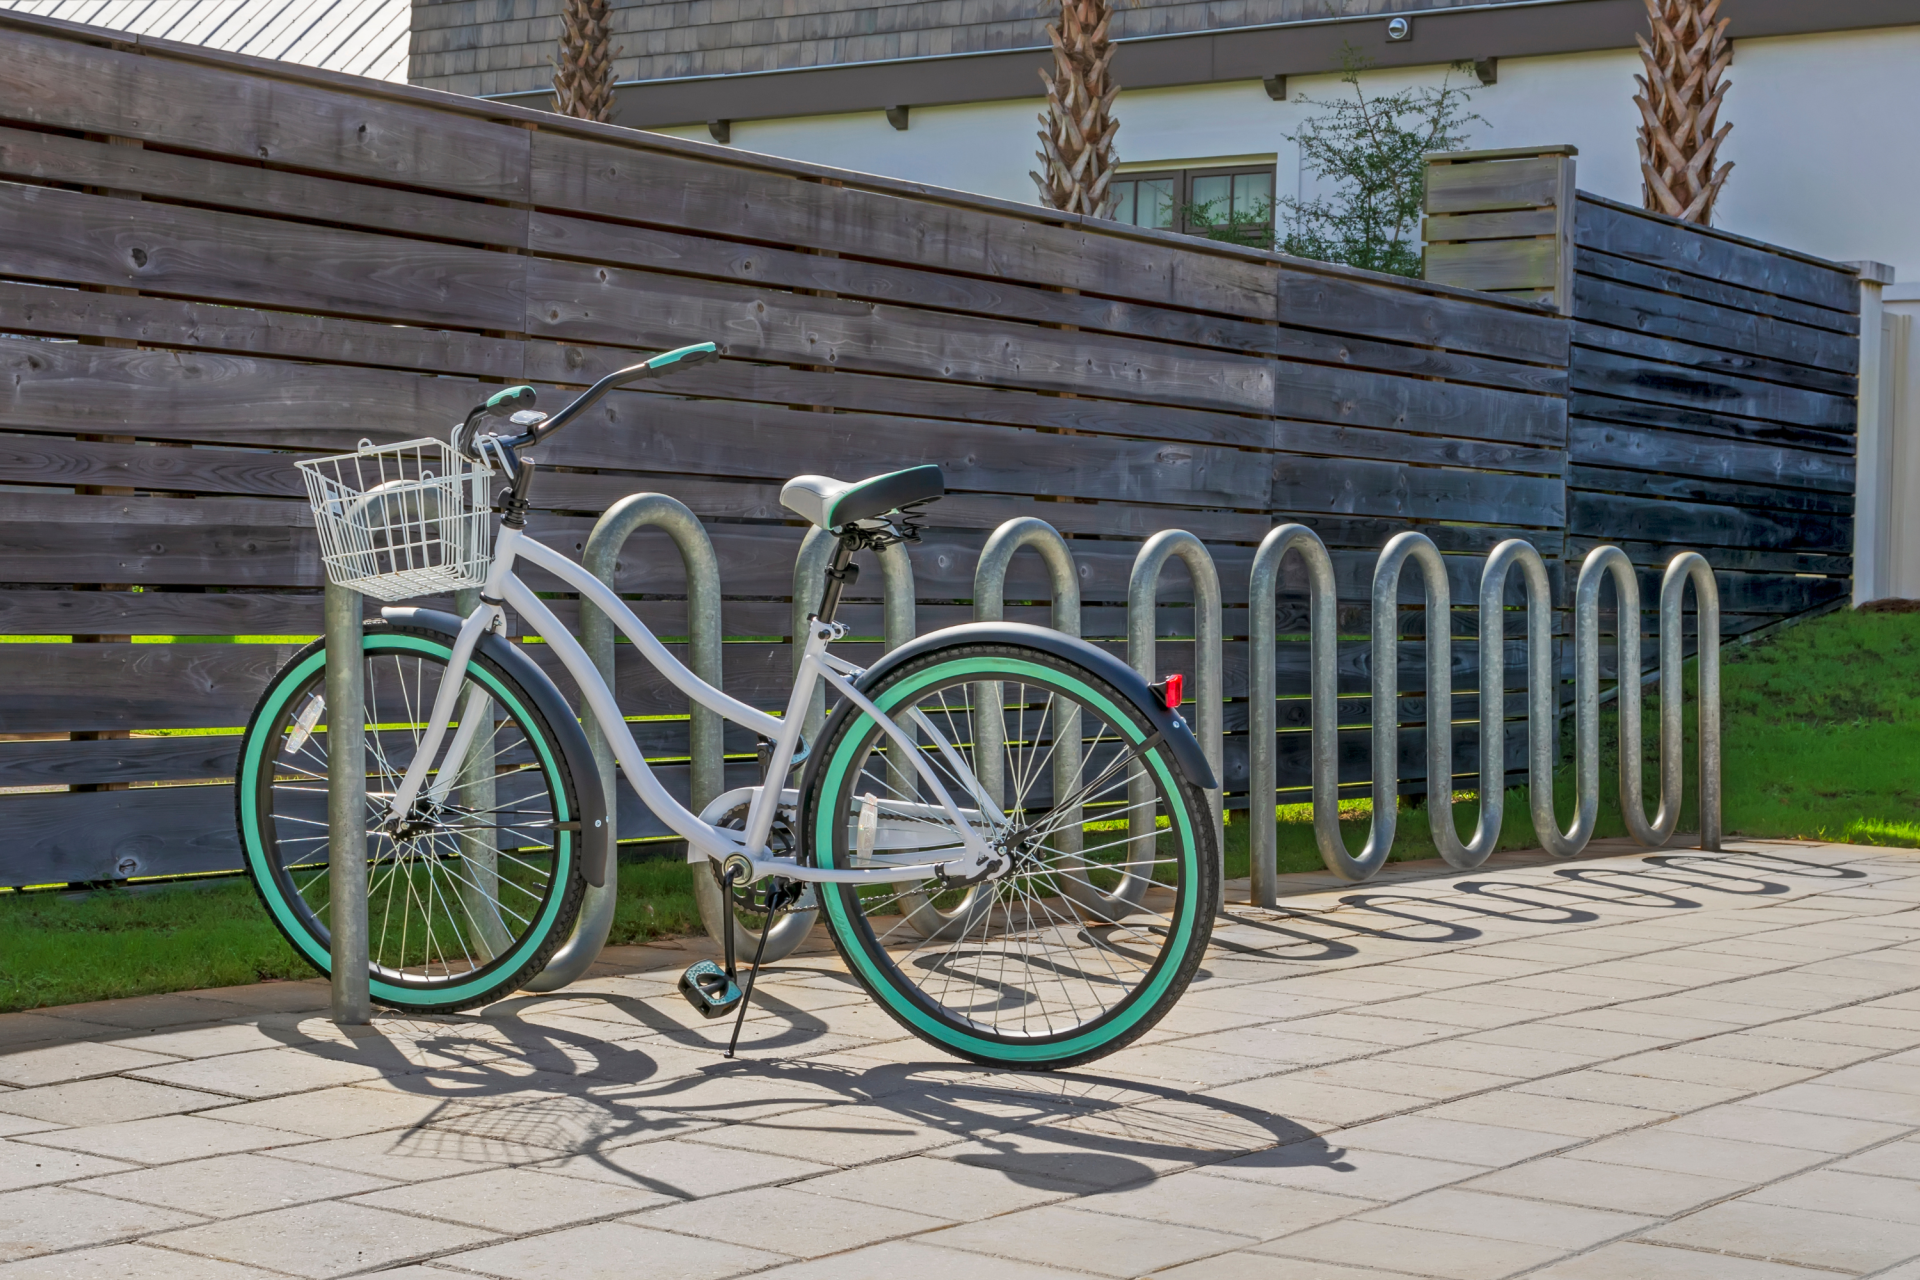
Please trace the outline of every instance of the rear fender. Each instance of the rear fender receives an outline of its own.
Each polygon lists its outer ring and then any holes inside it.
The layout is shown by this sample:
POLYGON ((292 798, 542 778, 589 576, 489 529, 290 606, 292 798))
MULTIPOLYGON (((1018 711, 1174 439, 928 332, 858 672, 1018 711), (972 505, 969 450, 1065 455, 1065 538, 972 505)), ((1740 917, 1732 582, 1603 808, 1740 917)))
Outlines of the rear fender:
POLYGON ((1015 643, 1042 650, 1090 669, 1135 705, 1164 737, 1176 764, 1188 783, 1207 791, 1219 785, 1191 728, 1177 712, 1166 707, 1144 678, 1115 656, 1081 639, 1047 628, 1010 622, 981 622, 959 625, 931 632, 890 651, 860 677, 859 686, 865 693, 891 671, 936 649, 963 644, 1015 643))

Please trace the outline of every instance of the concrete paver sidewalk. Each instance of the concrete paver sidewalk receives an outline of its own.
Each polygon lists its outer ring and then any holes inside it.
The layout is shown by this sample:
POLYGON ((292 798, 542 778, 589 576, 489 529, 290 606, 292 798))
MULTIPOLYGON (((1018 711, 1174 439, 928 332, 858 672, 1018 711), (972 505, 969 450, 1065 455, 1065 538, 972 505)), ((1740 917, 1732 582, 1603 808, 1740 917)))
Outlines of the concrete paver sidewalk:
POLYGON ((325 1019, 322 984, 281 983, 0 1016, 0 1279, 386 1275, 407 1280, 676 1277, 1177 1277, 1181 1280, 1344 1280, 1381 1275, 1572 1280, 1779 1280, 1850 1275, 1920 1280, 1920 853, 1834 845, 1737 842, 1724 854, 1612 852, 1570 864, 1514 854, 1470 874, 1406 865, 1363 887, 1297 876, 1281 911, 1233 908, 1191 993, 1143 1042, 1084 1069, 1047 1075, 992 1071, 945 1059, 900 1031, 818 947, 763 974, 739 1060, 721 1058, 726 1026, 701 1022, 672 989, 688 948, 628 948, 563 994, 514 997, 477 1015, 429 1019, 385 1015, 348 1034, 325 1019))

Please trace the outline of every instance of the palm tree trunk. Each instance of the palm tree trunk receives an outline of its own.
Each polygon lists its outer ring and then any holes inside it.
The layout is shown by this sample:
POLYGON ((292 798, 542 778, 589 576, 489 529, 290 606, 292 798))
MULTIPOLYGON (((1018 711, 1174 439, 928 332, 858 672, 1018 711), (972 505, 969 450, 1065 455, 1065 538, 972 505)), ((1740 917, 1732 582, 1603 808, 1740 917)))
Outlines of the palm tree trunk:
POLYGON ((1722 0, 1645 0, 1653 37, 1638 36, 1646 76, 1635 76, 1641 91, 1634 100, 1643 118, 1638 138, 1645 208, 1702 225, 1710 222, 1714 203, 1733 166, 1729 163, 1715 167, 1718 150, 1733 126, 1715 124, 1730 82, 1721 79, 1732 60, 1732 45, 1725 35, 1729 20, 1716 18, 1722 0))
POLYGON ((1062 19, 1046 28, 1054 50, 1054 68, 1039 71, 1047 90, 1047 110, 1040 115, 1040 172, 1030 172, 1043 205, 1066 211, 1106 217, 1114 202, 1111 181, 1117 160, 1113 144, 1119 125, 1112 118, 1112 106, 1119 90, 1110 80, 1109 67, 1115 48, 1107 37, 1110 15, 1107 0, 1062 0, 1062 19))
POLYGON ((598 122, 610 122, 613 104, 611 63, 615 52, 609 45, 609 0, 562 0, 562 31, 553 80, 556 112, 573 117, 598 122))

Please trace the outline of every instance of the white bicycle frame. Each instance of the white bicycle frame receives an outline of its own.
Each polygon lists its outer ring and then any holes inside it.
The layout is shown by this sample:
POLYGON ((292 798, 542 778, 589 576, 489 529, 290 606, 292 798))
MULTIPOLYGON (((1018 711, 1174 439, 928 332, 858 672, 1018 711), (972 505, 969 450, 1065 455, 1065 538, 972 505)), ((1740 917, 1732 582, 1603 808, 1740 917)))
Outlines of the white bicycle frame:
POLYGON ((577 683, 610 744, 620 768, 643 803, 691 847, 690 859, 704 854, 734 870, 736 885, 775 875, 808 882, 891 883, 942 876, 971 880, 1001 861, 978 828, 999 828, 1005 821, 953 744, 917 708, 909 718, 956 777, 965 780, 973 806, 961 809, 928 762, 925 747, 884 714, 852 683, 864 670, 828 654, 826 646, 845 635, 844 625, 812 620, 784 719, 762 712, 709 685, 680 663, 611 588, 563 555, 503 524, 499 529, 482 602, 463 622, 427 727, 402 782, 389 801, 387 817, 409 813, 423 792, 437 805, 450 793, 483 715, 486 694, 474 689, 443 759, 448 761, 429 784, 473 650, 487 631, 505 629, 504 605, 510 605, 555 654, 577 683), (767 844, 781 799, 780 783, 797 761, 803 718, 816 683, 822 680, 876 721, 911 763, 937 804, 887 802, 892 818, 944 815, 959 833, 964 854, 935 861, 891 862, 888 854, 866 854, 863 860, 886 863, 874 868, 801 867, 793 857, 770 855, 767 844), (677 802, 652 773, 604 680, 578 641, 513 571, 520 557, 554 575, 608 615, 641 655, 692 700, 773 743, 766 782, 745 790, 751 797, 744 831, 716 827, 677 802))

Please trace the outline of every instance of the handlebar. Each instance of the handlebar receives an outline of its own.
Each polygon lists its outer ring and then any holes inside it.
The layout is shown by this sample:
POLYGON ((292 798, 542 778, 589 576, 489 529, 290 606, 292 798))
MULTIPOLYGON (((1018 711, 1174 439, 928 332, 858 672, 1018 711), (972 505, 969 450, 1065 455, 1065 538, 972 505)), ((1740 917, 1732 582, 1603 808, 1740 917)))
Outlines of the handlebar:
MULTIPOLYGON (((601 378, 555 416, 531 424, 519 435, 498 439, 497 444, 510 451, 537 444, 584 413, 611 390, 719 359, 717 346, 709 341, 672 350, 601 378)), ((504 389, 470 412, 455 433, 455 447, 464 455, 475 458, 478 422, 490 416, 509 415, 517 416, 534 405, 537 396, 533 387, 522 385, 504 389)))

